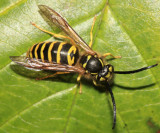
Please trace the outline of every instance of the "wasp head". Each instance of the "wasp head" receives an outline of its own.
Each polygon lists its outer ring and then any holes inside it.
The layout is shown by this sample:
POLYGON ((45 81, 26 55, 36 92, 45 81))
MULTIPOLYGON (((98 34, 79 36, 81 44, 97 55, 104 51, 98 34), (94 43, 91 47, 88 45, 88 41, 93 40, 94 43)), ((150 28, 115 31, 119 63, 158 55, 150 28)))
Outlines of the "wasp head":
POLYGON ((107 81, 112 79, 114 70, 114 67, 112 65, 108 64, 106 66, 105 64, 101 71, 99 71, 98 75, 96 77, 97 80, 100 81, 106 81, 107 79, 107 81))

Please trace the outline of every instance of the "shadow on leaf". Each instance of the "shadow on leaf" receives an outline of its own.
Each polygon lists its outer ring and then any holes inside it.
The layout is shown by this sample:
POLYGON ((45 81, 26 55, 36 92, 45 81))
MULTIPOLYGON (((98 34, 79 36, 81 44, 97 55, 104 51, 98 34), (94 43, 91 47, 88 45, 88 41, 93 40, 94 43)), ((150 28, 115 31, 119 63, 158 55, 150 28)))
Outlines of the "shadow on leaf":
POLYGON ((155 83, 151 83, 151 84, 139 86, 134 86, 136 87, 132 86, 134 87, 126 86, 124 86, 116 84, 113 85, 115 86, 123 89, 130 90, 136 90, 145 89, 149 87, 151 87, 155 85, 155 83))

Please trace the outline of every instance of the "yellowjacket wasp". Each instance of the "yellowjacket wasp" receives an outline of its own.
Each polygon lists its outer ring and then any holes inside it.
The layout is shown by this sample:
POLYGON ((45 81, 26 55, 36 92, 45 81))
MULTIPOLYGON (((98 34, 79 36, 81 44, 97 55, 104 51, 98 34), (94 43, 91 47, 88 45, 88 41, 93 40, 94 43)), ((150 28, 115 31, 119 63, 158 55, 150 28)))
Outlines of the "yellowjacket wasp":
MULTIPOLYGON (((120 56, 114 56, 110 53, 107 53, 101 56, 97 53, 91 49, 92 43, 92 32, 95 21, 95 19, 94 19, 91 30, 90 35, 91 33, 91 40, 88 46, 86 43, 59 14, 52 9, 47 6, 43 5, 39 5, 40 10, 51 22, 55 24, 65 32, 68 36, 53 33, 45 30, 37 26, 36 24, 32 23, 32 25, 33 25, 42 31, 52 35, 57 38, 60 38, 67 39, 71 42, 61 42, 57 41, 51 42, 43 42, 33 45, 28 51, 26 55, 26 57, 22 56, 10 56, 11 60, 18 64, 22 65, 25 67, 35 69, 46 70, 57 71, 55 74, 51 75, 41 78, 42 79, 54 76, 58 74, 73 73, 79 73, 77 80, 79 84, 82 76, 86 76, 91 78, 96 86, 99 85, 105 86, 106 88, 109 92, 111 96, 113 105, 113 128, 115 127, 116 121, 116 106, 114 96, 110 87, 110 82, 112 79, 114 74, 129 74, 139 72, 156 66, 159 64, 157 64, 150 66, 141 68, 136 70, 128 71, 115 71, 113 66, 112 65, 107 63, 105 65, 103 59, 107 56, 109 55, 115 58, 120 58, 120 56), (85 52, 80 53, 80 50, 82 50, 85 52)), ((80 88, 80 93, 81 91, 81 86, 80 88)))

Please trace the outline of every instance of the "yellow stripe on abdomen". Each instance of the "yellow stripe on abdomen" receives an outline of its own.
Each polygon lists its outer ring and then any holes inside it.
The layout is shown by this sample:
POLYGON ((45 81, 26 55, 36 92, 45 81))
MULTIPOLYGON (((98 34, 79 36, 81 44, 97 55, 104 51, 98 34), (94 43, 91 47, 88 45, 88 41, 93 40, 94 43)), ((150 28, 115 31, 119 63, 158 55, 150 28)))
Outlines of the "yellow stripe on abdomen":
POLYGON ((57 44, 57 41, 53 42, 52 42, 49 47, 48 54, 48 60, 51 64, 52 60, 52 57, 51 52, 53 47, 56 42, 57 44))
POLYGON ((43 52, 47 42, 46 42, 43 44, 42 45, 40 53, 42 62, 44 62, 44 53, 43 52))
POLYGON ((38 56, 37 51, 39 47, 39 45, 42 43, 37 44, 37 45, 34 52, 36 60, 37 58, 38 60, 38 56))
POLYGON ((75 58, 73 55, 72 60, 71 58, 71 54, 73 51, 73 54, 75 54, 77 50, 78 49, 74 46, 73 46, 69 49, 67 57, 68 63, 70 65, 74 64, 75 58))
POLYGON ((28 56, 31 58, 33 58, 32 52, 34 47, 35 47, 36 44, 35 44, 29 49, 28 56))
POLYGON ((64 44, 66 44, 66 42, 61 42, 58 48, 57 53, 57 63, 60 64, 60 63, 61 57, 60 59, 61 50, 64 44))

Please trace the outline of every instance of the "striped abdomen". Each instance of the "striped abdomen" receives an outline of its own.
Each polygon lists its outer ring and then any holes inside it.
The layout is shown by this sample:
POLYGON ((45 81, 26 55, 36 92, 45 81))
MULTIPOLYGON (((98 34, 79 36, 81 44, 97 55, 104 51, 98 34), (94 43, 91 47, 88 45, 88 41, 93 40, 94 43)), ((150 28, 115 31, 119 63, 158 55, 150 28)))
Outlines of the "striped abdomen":
POLYGON ((55 62, 59 64, 62 64, 75 65, 79 57, 79 53, 77 48, 73 45, 70 44, 66 42, 60 42, 54 41, 56 42, 42 42, 34 45, 29 49, 27 53, 27 57, 38 59, 41 59, 43 63, 44 62, 51 62, 49 63, 55 62))

